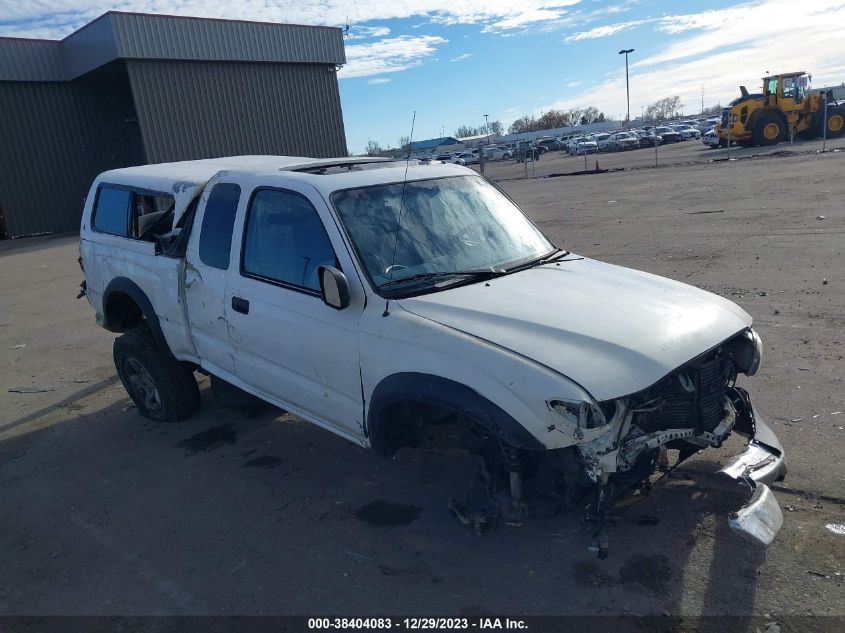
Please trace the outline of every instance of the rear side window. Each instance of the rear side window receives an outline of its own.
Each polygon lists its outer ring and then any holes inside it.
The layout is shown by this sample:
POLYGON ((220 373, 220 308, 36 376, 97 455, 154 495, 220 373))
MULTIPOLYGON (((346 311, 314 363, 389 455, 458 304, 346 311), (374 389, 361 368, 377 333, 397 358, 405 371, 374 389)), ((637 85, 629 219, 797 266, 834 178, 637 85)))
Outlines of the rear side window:
POLYGON ((127 190, 105 187, 101 187, 98 193, 93 222, 94 229, 101 232, 122 236, 128 236, 129 216, 128 212, 131 193, 127 190))
POLYGON ((336 266, 335 253, 321 220, 315 209, 305 197, 294 192, 274 190, 261 190, 254 195, 248 214, 242 262, 243 273, 313 291, 319 291, 318 268, 322 265, 336 266))
POLYGON ((225 183, 218 183, 212 189, 206 205, 201 229, 199 247, 199 258, 206 265, 223 270, 229 267, 233 227, 241 190, 237 184, 225 183))

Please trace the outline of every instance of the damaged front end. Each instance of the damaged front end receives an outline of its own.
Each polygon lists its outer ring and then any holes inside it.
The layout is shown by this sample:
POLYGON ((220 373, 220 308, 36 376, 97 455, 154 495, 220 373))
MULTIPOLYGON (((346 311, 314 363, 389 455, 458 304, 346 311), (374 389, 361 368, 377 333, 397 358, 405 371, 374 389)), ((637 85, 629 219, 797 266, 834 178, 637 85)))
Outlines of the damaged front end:
MULTIPOLYGON (((783 523, 782 513, 768 485, 784 477, 786 470, 783 448, 755 410, 747 392, 735 385, 737 371, 753 376, 760 364, 760 341, 754 330, 748 330, 720 347, 682 366, 648 389, 613 402, 613 410, 600 436, 578 444, 577 449, 594 490, 587 517, 594 539, 592 548, 601 559, 607 555, 607 540, 604 530, 604 513, 631 488, 643 484, 665 458, 666 449, 678 449, 680 463, 704 448, 721 446, 733 431, 749 438, 748 449, 719 472, 749 487, 752 494, 749 502, 729 517, 729 526, 745 538, 762 545, 770 544, 783 523)), ((609 410, 606 404, 601 406, 602 411, 609 410)))

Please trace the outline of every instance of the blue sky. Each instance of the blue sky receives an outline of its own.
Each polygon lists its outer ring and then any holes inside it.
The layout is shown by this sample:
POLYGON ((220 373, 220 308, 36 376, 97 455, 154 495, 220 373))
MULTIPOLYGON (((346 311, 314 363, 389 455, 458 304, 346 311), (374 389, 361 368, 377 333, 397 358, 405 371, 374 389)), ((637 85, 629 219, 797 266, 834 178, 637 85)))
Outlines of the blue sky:
POLYGON ((108 9, 327 25, 351 24, 346 44, 348 64, 338 73, 349 151, 361 152, 369 139, 395 146, 401 136, 409 134, 412 115, 416 110, 416 140, 453 133, 459 124, 483 125, 485 112, 506 126, 523 114, 540 114, 543 110, 594 105, 613 118, 625 115, 624 58, 617 53, 621 48, 635 48, 631 57, 631 117, 658 98, 679 94, 689 114, 700 111, 702 85, 707 106, 736 97, 740 83, 756 87, 765 73, 804 70, 813 73, 815 86, 845 82, 845 0, 754 0, 739 3, 722 0, 618 0, 612 3, 601 0, 321 0, 314 2, 279 0, 130 0, 115 2, 97 0, 0 0, 0 35, 61 38, 108 9))

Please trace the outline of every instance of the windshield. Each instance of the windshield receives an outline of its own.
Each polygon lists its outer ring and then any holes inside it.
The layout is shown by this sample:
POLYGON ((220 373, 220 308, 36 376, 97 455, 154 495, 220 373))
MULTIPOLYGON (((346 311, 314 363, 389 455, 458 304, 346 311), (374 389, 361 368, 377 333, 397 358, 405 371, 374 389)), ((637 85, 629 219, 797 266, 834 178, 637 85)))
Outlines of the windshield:
MULTIPOLYGON (((398 242, 396 238, 403 182, 341 191, 332 194, 332 200, 376 289, 389 284, 391 290, 404 291, 411 289, 396 282, 407 278, 407 286, 430 286, 444 281, 438 277, 420 278, 428 273, 446 273, 458 271, 497 271, 551 253, 555 247, 505 195, 478 175, 406 182, 398 242)), ((448 283, 460 282, 460 278, 449 278, 448 283)))

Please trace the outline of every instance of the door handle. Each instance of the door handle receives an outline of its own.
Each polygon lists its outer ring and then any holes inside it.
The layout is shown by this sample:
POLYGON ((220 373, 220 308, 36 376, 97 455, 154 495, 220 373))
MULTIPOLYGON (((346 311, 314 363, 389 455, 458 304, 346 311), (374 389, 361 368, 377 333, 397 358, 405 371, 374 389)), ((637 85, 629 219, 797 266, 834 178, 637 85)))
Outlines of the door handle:
POLYGON ((232 296, 232 309, 236 312, 243 314, 249 314, 249 301, 240 297, 232 296))

